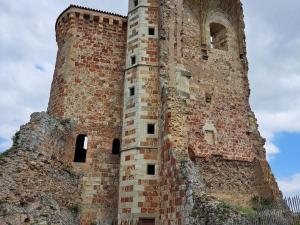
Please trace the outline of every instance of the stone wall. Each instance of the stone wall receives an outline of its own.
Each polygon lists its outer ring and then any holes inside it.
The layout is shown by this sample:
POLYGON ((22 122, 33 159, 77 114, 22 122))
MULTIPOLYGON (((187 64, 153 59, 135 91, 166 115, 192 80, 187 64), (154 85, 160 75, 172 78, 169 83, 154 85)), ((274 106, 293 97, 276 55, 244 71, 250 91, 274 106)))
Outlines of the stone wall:
POLYGON ((161 101, 161 122, 160 126, 161 132, 160 140, 161 146, 161 167, 160 176, 161 199, 160 224, 191 224, 190 216, 193 206, 193 187, 201 188, 200 176, 194 175, 196 171, 190 161, 188 155, 188 148, 187 109, 187 101, 189 97, 189 91, 186 85, 189 78, 189 72, 185 73, 185 70, 180 68, 181 53, 180 55, 181 48, 182 18, 183 8, 181 7, 182 1, 161 1, 160 14, 160 78, 161 84, 160 84, 162 96, 161 101))
POLYGON ((127 22, 126 17, 95 10, 75 6, 71 6, 60 15, 57 21, 56 27, 58 50, 57 62, 52 85, 48 109, 49 114, 62 118, 72 118, 75 122, 75 129, 69 137, 64 158, 65 162, 71 165, 75 170, 84 174, 82 180, 83 184, 82 195, 82 225, 101 220, 110 223, 117 218, 118 189, 120 156, 112 154, 113 139, 118 139, 121 143, 122 133, 123 92, 127 22), (88 141, 86 163, 73 163, 76 139, 79 134, 87 135, 88 141))
POLYGON ((267 183, 268 177, 262 171, 263 169, 260 161, 256 159, 252 162, 239 161, 235 160, 225 160, 220 156, 218 157, 213 157, 209 159, 201 158, 196 158, 196 164, 200 174, 201 174, 202 180, 207 190, 208 194, 232 204, 241 206, 242 205, 250 207, 252 206, 251 201, 253 197, 262 196, 269 199, 273 199, 275 195, 273 195, 272 186, 267 183))
POLYGON ((122 146, 120 173, 119 204, 118 223, 123 225, 139 223, 140 219, 149 219, 158 221, 159 209, 159 164, 160 160, 159 147, 159 109, 160 105, 158 57, 158 46, 159 0, 139 0, 136 5, 135 0, 129 0, 128 26, 126 64, 124 87, 124 106, 122 146), (148 174, 147 166, 155 166, 155 174, 148 174), (153 128, 152 132, 147 131, 150 124, 153 128), (153 29, 150 33, 150 28, 153 29), (132 94, 130 90, 133 90, 132 94))
POLYGON ((189 125, 190 148, 194 151, 196 155, 203 157, 208 157, 211 155, 221 155, 227 159, 247 161, 252 161, 254 156, 253 145, 249 137, 250 131, 250 125, 249 116, 251 112, 249 101, 249 92, 246 61, 240 58, 239 42, 244 40, 239 40, 237 26, 242 30, 242 25, 235 24, 241 22, 236 18, 241 12, 239 4, 229 2, 216 8, 212 3, 207 8, 207 15, 203 24, 199 20, 199 16, 191 1, 185 1, 184 7, 182 45, 183 63, 186 70, 190 71, 191 75, 189 82, 190 98, 188 103, 189 111, 188 121, 189 125), (218 23, 223 25, 227 28, 228 50, 215 49, 210 46, 210 30, 209 25, 212 23, 218 23), (210 141, 206 140, 206 132, 212 132, 214 140, 210 141), (205 40, 201 40, 202 33, 209 37, 205 40), (207 58, 202 57, 204 50, 207 58))
POLYGON ((189 87, 190 97, 188 103, 189 152, 194 156, 200 158, 197 162, 208 192, 225 200, 234 201, 239 195, 239 204, 250 204, 252 196, 262 196, 273 199, 280 196, 277 184, 270 175, 270 167, 260 166, 268 164, 265 158, 264 142, 259 133, 255 117, 251 110, 249 102, 248 64, 245 52, 245 41, 243 15, 242 7, 240 2, 226 1, 197 1, 184 1, 182 51, 184 68, 190 72, 189 87), (216 49, 211 42, 212 25, 218 24, 226 29, 226 36, 228 49, 216 49))
POLYGON ((0 156, 0 224, 11 224, 15 225, 24 224, 24 221, 30 223, 37 222, 66 221, 65 225, 75 223, 75 217, 70 214, 70 209, 75 207, 81 202, 80 189, 80 181, 79 176, 73 173, 71 169, 65 166, 61 156, 65 153, 66 138, 71 132, 73 128, 73 123, 68 120, 57 120, 44 113, 33 113, 30 122, 23 126, 16 134, 14 138, 14 144, 10 150, 0 156))
POLYGON ((208 193, 217 197, 221 200, 228 200, 233 203, 249 206, 250 199, 256 195, 277 200, 280 196, 280 192, 265 158, 264 142, 259 133, 255 118, 251 110, 249 103, 248 63, 246 57, 243 13, 240 1, 177 0, 172 2, 168 1, 161 1, 160 18, 160 67, 161 87, 163 95, 162 102, 161 146, 162 150, 161 169, 161 198, 168 202, 161 201, 161 223, 166 224, 193 224, 192 210, 204 193, 208 193), (221 44, 213 46, 214 32, 223 27, 226 31, 226 36, 223 28, 216 41, 226 37, 225 47, 220 48, 221 44), (237 196, 241 199, 236 202, 230 201, 237 196))

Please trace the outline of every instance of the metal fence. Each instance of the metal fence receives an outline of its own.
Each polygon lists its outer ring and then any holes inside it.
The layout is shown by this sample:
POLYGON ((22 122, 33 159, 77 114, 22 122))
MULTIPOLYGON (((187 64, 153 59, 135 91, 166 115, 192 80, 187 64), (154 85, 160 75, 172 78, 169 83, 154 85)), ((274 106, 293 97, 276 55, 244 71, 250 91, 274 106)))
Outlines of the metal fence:
POLYGON ((274 205, 271 207, 266 208, 259 210, 258 210, 256 214, 251 216, 247 216, 241 221, 230 223, 227 225, 300 225, 300 199, 299 195, 294 197, 288 197, 284 198, 284 202, 282 203, 285 205, 274 205))
POLYGON ((299 196, 295 196, 293 197, 286 197, 284 200, 286 205, 288 206, 292 213, 297 214, 295 215, 300 215, 300 198, 299 196))

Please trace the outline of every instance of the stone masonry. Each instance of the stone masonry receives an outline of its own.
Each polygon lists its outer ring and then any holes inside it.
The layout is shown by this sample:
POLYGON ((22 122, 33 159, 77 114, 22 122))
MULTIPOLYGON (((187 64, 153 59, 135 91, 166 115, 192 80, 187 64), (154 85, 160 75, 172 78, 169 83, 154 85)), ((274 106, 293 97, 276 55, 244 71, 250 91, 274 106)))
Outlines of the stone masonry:
MULTIPOLYGON (((66 179, 42 177, 36 188, 43 190, 44 195, 38 195, 32 183, 32 167, 37 166, 34 158, 23 167, 24 174, 29 177, 20 184, 18 176, 13 176, 10 184, 0 191, 0 197, 10 204, 19 204, 20 199, 49 199, 63 209, 56 214, 64 216, 65 209, 76 209, 78 215, 68 220, 72 224, 90 225, 94 224, 109 225, 160 225, 227 224, 216 218, 204 218, 208 215, 220 215, 206 211, 217 208, 217 201, 225 201, 234 206, 252 207, 252 198, 257 197, 277 201, 281 199, 281 195, 266 158, 264 146, 265 141, 260 135, 255 117, 249 105, 248 61, 246 55, 243 10, 240 0, 129 0, 128 17, 92 9, 71 5, 57 18, 56 29, 58 52, 48 109, 38 121, 51 121, 46 125, 30 126, 36 119, 27 125, 26 132, 21 129, 21 137, 25 132, 26 136, 19 148, 20 161, 27 160, 28 155, 22 156, 22 149, 36 149, 55 161, 51 176, 56 175, 55 170, 67 171, 75 177, 66 179), (48 127, 44 132, 38 127, 48 127), (16 189, 25 190, 17 194, 16 189), (58 191, 53 189, 56 182, 58 191)), ((233 221, 241 217, 233 211, 227 214, 227 221, 233 221)), ((7 168, 11 151, 0 166, 7 168)), ((30 221, 37 215, 35 211, 28 216, 30 221)), ((7 219, 4 224, 15 224, 7 219)), ((12 162, 11 167, 17 166, 12 162)), ((43 166, 39 164, 41 172, 43 166)))

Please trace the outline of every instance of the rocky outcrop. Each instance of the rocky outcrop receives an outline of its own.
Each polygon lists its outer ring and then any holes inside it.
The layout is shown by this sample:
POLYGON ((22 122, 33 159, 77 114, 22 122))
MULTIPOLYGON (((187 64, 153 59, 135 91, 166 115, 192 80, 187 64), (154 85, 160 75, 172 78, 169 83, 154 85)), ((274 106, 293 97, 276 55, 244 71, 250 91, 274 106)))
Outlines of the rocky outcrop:
POLYGON ((75 206, 73 208, 65 209, 61 208, 57 203, 57 202, 50 198, 44 193, 42 193, 37 196, 30 199, 26 199, 26 202, 22 202, 20 205, 7 203, 0 203, 0 224, 10 224, 14 225, 27 224, 37 224, 65 225, 69 225, 78 224, 77 213, 75 206))
POLYGON ((58 120, 43 112, 32 114, 30 122, 21 127, 20 131, 15 134, 13 146, 9 150, 0 155, 0 224, 9 224, 16 225, 29 223, 32 224, 73 224, 80 209, 78 202, 80 202, 79 177, 63 164, 62 157, 67 135, 72 129, 72 121, 66 120, 58 120))

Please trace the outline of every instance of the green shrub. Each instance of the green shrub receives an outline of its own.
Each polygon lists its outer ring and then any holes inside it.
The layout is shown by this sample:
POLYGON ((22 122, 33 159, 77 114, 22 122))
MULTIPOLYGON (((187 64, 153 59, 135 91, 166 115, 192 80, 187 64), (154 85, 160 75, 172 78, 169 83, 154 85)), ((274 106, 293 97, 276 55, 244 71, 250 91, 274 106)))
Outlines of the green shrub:
POLYGON ((14 136, 12 138, 12 143, 13 141, 12 147, 5 151, 1 153, 0 154, 0 159, 5 157, 7 156, 15 150, 19 139, 20 134, 19 130, 18 132, 16 132, 14 136))
POLYGON ((68 210, 74 214, 78 215, 81 211, 81 205, 78 203, 74 204, 70 204, 72 205, 68 206, 68 210))
POLYGON ((236 209, 239 213, 252 217, 257 217, 257 212, 252 208, 248 208, 240 206, 237 206, 236 209))
POLYGON ((258 196, 254 196, 252 199, 252 202, 255 209, 272 209, 274 206, 274 201, 272 199, 268 198, 266 198, 258 196))

